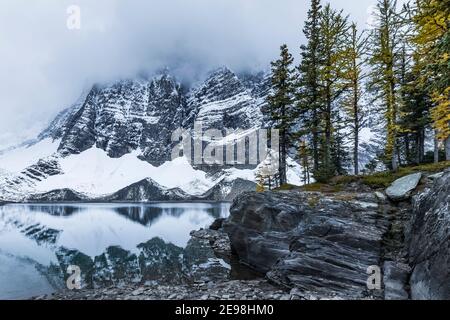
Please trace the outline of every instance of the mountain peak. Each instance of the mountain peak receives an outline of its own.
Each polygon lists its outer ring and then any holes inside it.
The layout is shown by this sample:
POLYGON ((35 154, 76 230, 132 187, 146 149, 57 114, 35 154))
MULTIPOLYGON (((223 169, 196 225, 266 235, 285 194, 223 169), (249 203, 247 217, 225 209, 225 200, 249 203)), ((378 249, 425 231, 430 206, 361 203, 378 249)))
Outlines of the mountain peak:
POLYGON ((192 95, 192 99, 199 103, 208 103, 216 101, 225 100, 230 98, 245 91, 245 88, 242 83, 236 75, 229 68, 225 67, 221 67, 210 72, 206 80, 198 87, 193 91, 192 95))
POLYGON ((222 66, 210 72, 207 78, 199 85, 189 90, 184 90, 168 68, 161 69, 153 77, 130 79, 123 79, 108 83, 95 85, 74 104, 60 113, 46 130, 38 137, 37 142, 45 138, 60 139, 58 150, 63 156, 80 153, 94 146, 105 151, 110 157, 117 158, 138 149, 142 150, 142 159, 156 165, 169 161, 172 148, 171 135, 174 130, 180 127, 192 129, 194 121, 201 121, 217 129, 228 128, 248 128, 259 124, 260 112, 258 103, 241 79, 227 66, 222 66))
POLYGON ((233 77, 236 76, 234 72, 228 67, 224 65, 210 71, 208 75, 209 75, 209 78, 220 75, 233 76, 233 77))

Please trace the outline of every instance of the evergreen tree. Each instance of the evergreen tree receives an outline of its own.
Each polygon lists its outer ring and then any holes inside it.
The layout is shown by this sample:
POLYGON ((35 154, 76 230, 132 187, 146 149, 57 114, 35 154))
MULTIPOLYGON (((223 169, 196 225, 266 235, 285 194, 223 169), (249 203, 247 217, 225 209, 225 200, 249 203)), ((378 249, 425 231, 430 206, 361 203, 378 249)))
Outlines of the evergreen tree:
POLYGON ((347 126, 346 122, 342 119, 340 110, 337 110, 334 117, 332 146, 331 147, 331 157, 335 174, 342 175, 348 174, 347 169, 351 161, 347 145, 346 144, 346 135, 345 130, 347 126))
POLYGON ((275 128, 279 130, 280 132, 279 155, 279 168, 280 184, 282 185, 287 183, 287 157, 289 146, 292 125, 295 118, 293 115, 294 114, 293 105, 294 85, 295 79, 294 69, 292 68, 293 58, 285 44, 280 47, 281 53, 280 58, 272 63, 272 93, 268 97, 270 117, 274 124, 275 128))
POLYGON ((416 29, 416 34, 414 41, 417 46, 418 65, 421 67, 421 76, 422 84, 425 86, 435 105, 431 112, 433 126, 437 133, 436 138, 444 143, 445 147, 447 160, 450 160, 450 131, 449 127, 450 117, 449 101, 450 87, 450 31, 450 0, 416 0, 415 8, 415 13, 413 19, 416 29))
POLYGON ((436 137, 439 141, 443 141, 444 143, 446 158, 446 160, 450 160, 450 86, 449 86, 440 94, 436 92, 433 95, 433 100, 436 106, 432 109, 431 113, 433 121, 433 125, 437 133, 436 137))
POLYGON ((402 20, 397 11, 397 0, 378 0, 374 16, 376 21, 371 34, 370 41, 370 57, 369 61, 371 69, 369 89, 374 93, 374 100, 379 102, 385 117, 386 127, 386 135, 385 160, 390 162, 391 170, 397 171, 399 164, 399 159, 397 142, 398 126, 397 120, 398 114, 398 87, 399 83, 398 78, 398 59, 402 44, 401 30, 402 24, 402 20))
MULTIPOLYGON (((345 42, 347 34, 348 26, 347 18, 342 15, 342 12, 334 11, 328 3, 322 11, 320 19, 319 37, 320 41, 319 53, 322 58, 322 64, 319 68, 319 79, 321 86, 321 118, 323 122, 323 133, 321 141, 321 160, 319 171, 322 179, 327 180, 333 176, 338 168, 332 159, 334 154, 336 159, 340 159, 339 150, 332 150, 332 147, 341 145, 341 140, 337 145, 333 140, 333 132, 339 132, 333 129, 333 115, 336 114, 333 109, 337 101, 344 90, 341 83, 342 79, 342 73, 345 49, 345 42)), ((341 164, 338 163, 340 171, 342 168, 341 164)))
POLYGON ((301 54, 301 62, 298 68, 299 77, 297 84, 297 101, 298 109, 302 124, 303 129, 299 132, 300 136, 307 136, 310 140, 313 162, 313 171, 319 170, 319 140, 321 116, 320 113, 320 107, 319 66, 321 65, 320 46, 320 37, 319 33, 320 28, 321 6, 320 0, 311 0, 311 6, 308 12, 308 16, 303 29, 303 33, 307 40, 307 44, 300 46, 301 54))
POLYGON ((365 61, 363 57, 364 57, 366 50, 366 41, 367 39, 363 33, 358 33, 357 26, 354 22, 349 30, 347 45, 345 52, 344 59, 343 75, 345 92, 341 104, 346 114, 350 129, 351 129, 353 142, 353 158, 354 174, 359 175, 359 135, 364 123, 364 113, 362 107, 362 99, 363 95, 362 86, 362 82, 365 77, 363 70, 365 61))
MULTIPOLYGON (((305 24, 304 32, 308 41, 306 45, 300 47, 302 59, 299 69, 298 93, 297 97, 302 127, 300 134, 309 137, 313 160, 313 166, 312 170, 314 177, 317 181, 326 181, 336 174, 336 166, 335 159, 341 159, 337 152, 341 152, 345 149, 333 150, 334 147, 343 146, 343 141, 334 141, 333 133, 338 132, 333 126, 336 106, 339 98, 345 90, 342 85, 342 79, 343 57, 345 49, 345 39, 348 28, 347 18, 342 13, 332 9, 328 4, 322 9, 319 1, 313 0, 308 15, 308 19, 305 24)), ((339 169, 343 168, 339 163, 339 169)))
MULTIPOLYGON (((400 84, 400 92, 401 100, 399 112, 399 128, 400 134, 403 140, 403 144, 404 158, 408 164, 421 164, 424 160, 425 131, 429 124, 429 111, 431 107, 431 102, 430 98, 427 94, 420 82, 420 71, 414 61, 410 66, 408 62, 408 55, 405 48, 403 49, 401 61, 400 84)), ((414 60, 414 53, 411 58, 414 60)))
POLYGON ((310 160, 310 156, 306 141, 302 140, 300 143, 298 151, 298 158, 301 164, 303 171, 303 177, 302 177, 304 184, 310 184, 310 167, 311 169, 310 160))

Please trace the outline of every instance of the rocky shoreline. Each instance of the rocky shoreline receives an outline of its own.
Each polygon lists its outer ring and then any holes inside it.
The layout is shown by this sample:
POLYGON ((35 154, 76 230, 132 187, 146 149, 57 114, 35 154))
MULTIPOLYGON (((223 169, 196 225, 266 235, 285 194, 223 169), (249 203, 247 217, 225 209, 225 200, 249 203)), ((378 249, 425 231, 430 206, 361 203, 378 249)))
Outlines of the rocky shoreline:
POLYGON ((214 282, 200 282, 189 285, 175 285, 168 286, 151 284, 137 285, 129 284, 118 287, 114 286, 102 289, 94 290, 67 291, 50 295, 43 296, 32 298, 35 300, 136 300, 284 300, 299 299, 295 292, 284 291, 270 284, 265 280, 234 280, 236 281, 214 282))
POLYGON ((239 195, 234 202, 228 219, 217 220, 209 229, 192 232, 190 244, 196 250, 190 253, 195 261, 203 261, 205 252, 208 259, 223 259, 229 263, 231 258, 238 259, 240 264, 247 266, 261 274, 261 278, 243 279, 226 277, 212 265, 203 269, 194 267, 189 284, 159 285, 152 282, 129 284, 98 289, 64 292, 40 297, 36 299, 124 299, 142 300, 177 299, 201 300, 214 299, 232 300, 299 299, 305 300, 340 299, 450 299, 450 214, 448 210, 450 201, 450 168, 443 173, 436 175, 414 175, 395 182, 386 192, 375 191, 357 192, 358 186, 352 186, 351 191, 342 191, 330 194, 297 191, 269 192, 260 193, 250 192, 239 195), (380 287, 368 288, 368 277, 379 268, 380 287))

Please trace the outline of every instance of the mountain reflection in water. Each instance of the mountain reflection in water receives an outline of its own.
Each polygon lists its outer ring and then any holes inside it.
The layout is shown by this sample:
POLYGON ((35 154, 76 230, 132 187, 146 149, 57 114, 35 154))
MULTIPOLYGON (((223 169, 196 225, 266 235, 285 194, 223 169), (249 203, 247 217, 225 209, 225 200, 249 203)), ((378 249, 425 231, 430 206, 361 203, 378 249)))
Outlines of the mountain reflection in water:
POLYGON ((185 255, 184 249, 188 243, 191 231, 209 226, 216 218, 225 217, 229 214, 229 203, 171 203, 137 204, 121 203, 112 204, 13 204, 0 207, 0 299, 25 298, 54 291, 64 286, 64 280, 68 277, 63 271, 71 264, 79 265, 84 270, 83 281, 85 286, 94 286, 109 285, 122 281, 165 281, 182 282, 187 277, 203 277, 203 274, 193 274, 188 268, 198 265, 212 265, 220 273, 227 274, 228 266, 194 241, 189 242, 189 252, 195 252, 198 248, 202 255, 185 255))

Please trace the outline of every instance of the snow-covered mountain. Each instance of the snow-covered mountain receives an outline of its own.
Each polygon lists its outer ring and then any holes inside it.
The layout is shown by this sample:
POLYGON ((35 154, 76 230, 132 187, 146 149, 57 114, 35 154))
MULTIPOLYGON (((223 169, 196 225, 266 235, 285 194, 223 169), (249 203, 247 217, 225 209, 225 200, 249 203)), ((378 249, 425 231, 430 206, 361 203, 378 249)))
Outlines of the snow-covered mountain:
MULTIPOLYGON (((206 80, 189 88, 184 87, 166 71, 150 79, 121 80, 114 83, 95 86, 70 107, 62 111, 48 127, 35 140, 0 155, 0 200, 75 200, 98 199, 147 201, 190 199, 229 199, 243 190, 254 189, 254 167, 230 167, 210 168, 192 166, 186 158, 171 159, 171 153, 175 144, 172 140, 172 133, 179 128, 192 130, 195 122, 202 122, 202 130, 215 129, 241 129, 245 132, 252 132, 262 126, 264 121, 261 110, 264 106, 269 86, 268 77, 265 73, 237 75, 224 66, 210 73, 206 80)), ((299 183, 297 175, 291 174, 294 183, 299 183)))

